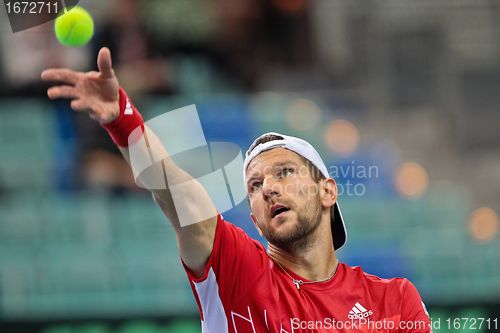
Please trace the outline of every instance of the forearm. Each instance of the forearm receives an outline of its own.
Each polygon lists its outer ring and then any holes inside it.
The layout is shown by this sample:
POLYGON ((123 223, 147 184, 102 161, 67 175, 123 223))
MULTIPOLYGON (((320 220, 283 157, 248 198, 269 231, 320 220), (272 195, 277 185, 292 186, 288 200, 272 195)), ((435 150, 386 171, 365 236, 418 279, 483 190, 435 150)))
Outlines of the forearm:
MULTIPOLYGON (((138 145, 142 151, 136 155, 147 156, 161 156, 165 157, 148 168, 146 172, 136 177, 137 184, 151 191, 153 195, 153 199, 164 213, 176 231, 177 241, 180 255, 187 266, 196 274, 201 274, 211 252, 215 235, 217 216, 217 211, 204 187, 188 173, 177 166, 169 156, 163 145, 156 135, 146 126, 143 134, 145 145, 138 145)), ((129 148, 119 147, 125 159, 132 166, 129 148)))
POLYGON ((133 169, 135 180, 138 185, 152 192, 163 210, 176 229, 212 218, 214 221, 217 214, 214 205, 202 185, 188 173, 177 166, 161 141, 150 128, 146 126, 140 113, 131 102, 123 89, 119 90, 119 112, 115 120, 102 125, 107 131, 133 169))
MULTIPOLYGON (((160 161, 150 166, 147 170, 148 171, 136 176, 136 184, 151 191, 157 203, 161 208, 176 230, 180 230, 181 226, 198 222, 204 221, 208 218, 215 218, 217 213, 216 209, 203 186, 188 173, 176 165, 166 150, 164 146, 152 130, 145 126, 143 134, 144 144, 138 146, 143 151, 137 152, 137 146, 134 150, 134 156, 144 156, 152 159, 159 156, 163 157, 160 161), (175 188, 174 192, 175 200, 171 188, 175 188), (181 213, 183 218, 179 219, 179 213, 181 213)), ((129 147, 118 147, 127 162, 132 165, 129 147)))
POLYGON ((177 165, 166 150, 161 141, 153 131, 145 125, 141 116, 125 95, 124 91, 120 91, 120 116, 114 121, 104 126, 133 170, 136 183, 140 186, 151 191, 155 201, 162 210, 176 231, 177 240, 180 254, 187 266, 196 273, 201 272, 211 252, 215 235, 217 216, 217 211, 208 194, 202 185, 188 173, 177 165), (123 116, 126 105, 133 108, 134 113, 123 116))

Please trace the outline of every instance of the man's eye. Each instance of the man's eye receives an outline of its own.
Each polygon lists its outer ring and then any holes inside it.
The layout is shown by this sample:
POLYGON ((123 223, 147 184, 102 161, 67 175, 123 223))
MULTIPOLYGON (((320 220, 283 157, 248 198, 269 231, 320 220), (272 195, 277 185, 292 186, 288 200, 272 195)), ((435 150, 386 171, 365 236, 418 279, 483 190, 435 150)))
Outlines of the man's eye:
POLYGON ((254 182, 250 185, 250 189, 253 191, 255 191, 261 188, 262 187, 262 183, 260 182, 254 182))
POLYGON ((284 168, 284 169, 280 171, 279 175, 282 177, 286 177, 294 173, 294 170, 291 168, 284 168))

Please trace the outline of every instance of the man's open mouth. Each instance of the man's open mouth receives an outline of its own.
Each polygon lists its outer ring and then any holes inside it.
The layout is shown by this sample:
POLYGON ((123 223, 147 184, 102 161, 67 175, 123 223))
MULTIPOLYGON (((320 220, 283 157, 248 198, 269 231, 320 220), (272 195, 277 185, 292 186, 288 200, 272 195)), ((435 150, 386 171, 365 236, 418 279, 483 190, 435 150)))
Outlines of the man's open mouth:
POLYGON ((273 218, 279 215, 280 214, 290 210, 290 209, 285 206, 278 204, 271 206, 271 217, 273 218))

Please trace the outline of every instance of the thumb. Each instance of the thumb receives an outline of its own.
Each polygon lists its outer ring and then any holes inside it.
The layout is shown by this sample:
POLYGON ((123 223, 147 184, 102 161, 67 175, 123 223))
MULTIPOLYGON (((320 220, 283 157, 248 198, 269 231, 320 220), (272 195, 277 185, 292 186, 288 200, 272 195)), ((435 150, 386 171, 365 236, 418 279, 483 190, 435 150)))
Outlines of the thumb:
POLYGON ((114 72, 112 67, 112 63, 110 50, 106 47, 102 47, 99 52, 97 60, 97 63, 99 71, 103 78, 105 78, 105 79, 114 77, 114 72))

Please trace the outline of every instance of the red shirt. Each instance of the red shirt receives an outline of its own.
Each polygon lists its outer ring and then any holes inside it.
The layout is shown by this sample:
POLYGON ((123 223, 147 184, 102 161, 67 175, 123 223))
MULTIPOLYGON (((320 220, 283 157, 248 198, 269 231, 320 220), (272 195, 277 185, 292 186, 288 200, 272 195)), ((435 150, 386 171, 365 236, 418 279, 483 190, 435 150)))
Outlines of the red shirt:
MULTIPOLYGON (((268 256, 262 244, 252 239, 241 229, 227 222, 219 214, 212 253, 207 263, 202 278, 197 278, 185 267, 200 311, 203 333, 259 333, 263 332, 282 333, 331 332, 431 332, 428 314, 415 286, 405 278, 383 279, 366 273, 359 267, 352 267, 340 262, 334 276, 329 281, 304 284, 297 288, 291 277, 268 256)), ((307 281, 292 272, 288 272, 293 278, 307 281)))

